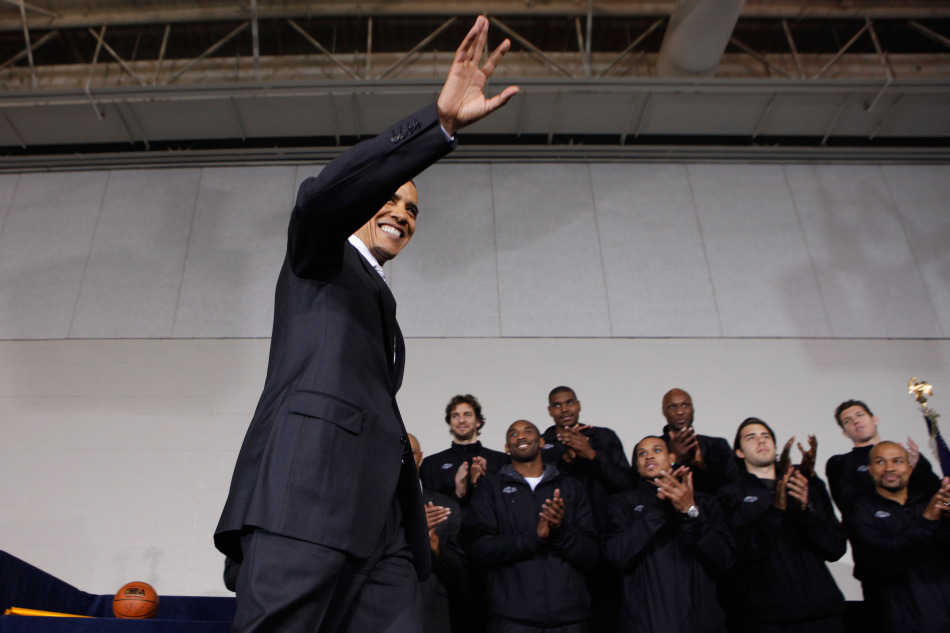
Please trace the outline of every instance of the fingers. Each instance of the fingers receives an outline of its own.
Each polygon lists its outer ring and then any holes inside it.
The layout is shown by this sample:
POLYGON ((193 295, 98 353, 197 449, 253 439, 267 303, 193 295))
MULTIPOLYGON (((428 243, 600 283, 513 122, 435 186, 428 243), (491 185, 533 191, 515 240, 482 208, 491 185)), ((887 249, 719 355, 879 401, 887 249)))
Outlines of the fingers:
POLYGON ((427 526, 430 530, 436 526, 446 521, 451 513, 449 508, 441 506, 436 506, 430 501, 429 504, 425 506, 425 511, 427 526))
POLYGON ((454 60, 456 63, 477 60, 481 49, 478 48, 478 44, 480 33, 487 32, 488 22, 484 16, 478 16, 475 23, 469 31, 458 48, 454 60))
MULTIPOLYGON (((487 77, 490 77, 495 68, 509 49, 511 44, 510 40, 506 38, 492 53, 482 67, 483 71, 487 77)), ((486 38, 487 36, 487 29, 486 31, 486 38)), ((484 41, 482 43, 484 46, 484 41)))
POLYGON ((477 64, 481 58, 487 42, 488 28, 488 20, 483 16, 479 16, 476 20, 476 25, 479 29, 472 57, 472 61, 477 64))
POLYGON ((797 500, 803 509, 808 503, 808 481, 800 472, 794 472, 787 482, 787 494, 797 500))
POLYGON ((553 498, 545 500, 542 506, 540 517, 550 523, 552 527, 558 527, 563 519, 565 505, 563 499, 560 495, 560 490, 556 488, 553 498))

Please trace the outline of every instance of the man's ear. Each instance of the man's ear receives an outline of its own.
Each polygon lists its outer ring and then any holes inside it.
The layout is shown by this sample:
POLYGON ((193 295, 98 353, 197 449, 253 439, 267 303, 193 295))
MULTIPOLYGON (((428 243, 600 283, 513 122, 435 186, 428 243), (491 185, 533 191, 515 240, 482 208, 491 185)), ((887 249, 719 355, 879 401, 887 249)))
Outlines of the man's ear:
POLYGON ((740 449, 735 449, 735 455, 740 459, 744 460, 744 452, 740 449))
POLYGON ((504 451, 506 454, 510 454, 509 448, 506 442, 504 449, 504 451))
MULTIPOLYGON (((545 440, 543 436, 542 435, 539 439, 539 446, 543 448, 545 445, 545 440)), ((506 447, 507 449, 507 444, 506 447)))

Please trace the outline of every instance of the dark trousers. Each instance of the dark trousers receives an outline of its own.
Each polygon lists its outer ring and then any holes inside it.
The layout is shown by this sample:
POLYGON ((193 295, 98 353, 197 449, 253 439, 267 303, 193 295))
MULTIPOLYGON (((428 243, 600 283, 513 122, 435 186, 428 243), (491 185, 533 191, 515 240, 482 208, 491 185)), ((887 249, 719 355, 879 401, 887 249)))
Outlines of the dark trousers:
POLYGON ((242 537, 243 559, 237 583, 237 608, 231 633, 344 633, 422 633, 423 621, 419 584, 401 523, 398 504, 394 503, 376 547, 367 559, 356 558, 334 549, 256 529, 242 537))
POLYGON ((488 629, 488 633, 588 633, 588 627, 586 622, 582 622, 558 626, 548 627, 538 627, 523 623, 516 622, 502 618, 493 617, 490 621, 488 629))

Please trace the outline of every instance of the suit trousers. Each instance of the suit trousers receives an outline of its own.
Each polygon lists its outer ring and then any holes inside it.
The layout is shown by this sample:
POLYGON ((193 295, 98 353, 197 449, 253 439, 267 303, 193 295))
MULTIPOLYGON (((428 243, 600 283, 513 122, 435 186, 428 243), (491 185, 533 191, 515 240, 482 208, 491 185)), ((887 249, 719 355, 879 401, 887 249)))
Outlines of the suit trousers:
POLYGON ((335 549, 255 529, 241 537, 244 556, 237 582, 237 609, 231 633, 343 633, 422 633, 424 628, 420 587, 401 521, 401 508, 395 499, 376 547, 368 558, 357 558, 335 549))

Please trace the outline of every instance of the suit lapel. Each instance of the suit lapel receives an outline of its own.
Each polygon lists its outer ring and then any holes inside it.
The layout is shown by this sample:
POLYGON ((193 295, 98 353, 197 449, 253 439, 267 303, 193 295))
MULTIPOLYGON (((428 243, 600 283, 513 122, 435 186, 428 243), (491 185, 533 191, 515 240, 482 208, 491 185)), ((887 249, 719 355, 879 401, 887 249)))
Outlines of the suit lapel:
POLYGON ((350 246, 378 291, 377 296, 379 301, 382 318, 382 326, 387 359, 390 371, 390 381, 393 386, 393 393, 398 390, 404 364, 404 347, 403 340, 396 321, 396 300, 389 287, 379 274, 355 247, 350 246))

